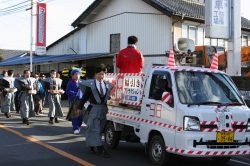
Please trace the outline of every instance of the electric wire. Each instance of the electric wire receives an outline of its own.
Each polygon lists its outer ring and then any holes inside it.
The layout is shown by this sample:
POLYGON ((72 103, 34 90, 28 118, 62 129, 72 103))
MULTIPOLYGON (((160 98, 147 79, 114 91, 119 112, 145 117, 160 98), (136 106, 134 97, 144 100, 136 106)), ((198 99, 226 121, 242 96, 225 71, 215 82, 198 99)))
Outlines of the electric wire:
POLYGON ((28 9, 27 8, 35 5, 40 2, 45 1, 43 0, 38 0, 34 2, 33 2, 31 6, 31 3, 24 5, 11 9, 5 11, 1 11, 0 9, 0 16, 3 16, 16 13, 18 12, 25 11, 24 9, 28 9))

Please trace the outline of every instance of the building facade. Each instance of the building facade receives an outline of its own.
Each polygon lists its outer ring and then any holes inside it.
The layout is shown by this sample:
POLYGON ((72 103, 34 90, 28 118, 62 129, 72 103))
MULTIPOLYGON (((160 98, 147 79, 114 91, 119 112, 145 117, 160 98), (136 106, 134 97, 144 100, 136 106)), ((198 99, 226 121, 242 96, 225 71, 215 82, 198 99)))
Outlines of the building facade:
MULTIPOLYGON (((227 41, 219 39, 209 39, 205 38, 205 7, 204 0, 96 0, 71 24, 75 29, 47 47, 47 55, 54 55, 85 54, 100 53, 104 55, 103 57, 82 59, 81 61, 72 59, 68 61, 57 63, 56 61, 37 64, 34 65, 33 71, 38 71, 46 74, 51 69, 57 69, 59 72, 65 68, 69 68, 73 65, 87 68, 87 75, 91 77, 93 74, 93 68, 101 63, 103 63, 113 68, 115 61, 115 55, 122 49, 127 46, 127 37, 131 35, 137 36, 139 40, 138 48, 143 54, 145 58, 145 67, 152 63, 160 64, 167 62, 166 52, 168 52, 178 38, 188 38, 193 39, 196 45, 210 45, 227 47, 227 41)), ((242 27, 242 46, 246 46, 250 44, 250 21, 242 17, 241 19, 242 27)))

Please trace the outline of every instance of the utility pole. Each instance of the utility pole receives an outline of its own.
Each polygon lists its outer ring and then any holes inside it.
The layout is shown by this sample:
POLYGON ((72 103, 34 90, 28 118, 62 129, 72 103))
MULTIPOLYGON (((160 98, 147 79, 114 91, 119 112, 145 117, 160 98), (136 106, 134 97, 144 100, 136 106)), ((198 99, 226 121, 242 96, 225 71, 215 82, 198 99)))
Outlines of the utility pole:
POLYGON ((32 37, 33 31, 33 0, 31 0, 31 27, 30 42, 30 72, 32 72, 32 56, 33 50, 32 52, 33 40, 33 35, 32 37))
POLYGON ((231 13, 232 11, 231 18, 231 40, 228 41, 228 58, 227 56, 228 64, 228 75, 231 76, 241 76, 241 0, 231 0, 231 13))

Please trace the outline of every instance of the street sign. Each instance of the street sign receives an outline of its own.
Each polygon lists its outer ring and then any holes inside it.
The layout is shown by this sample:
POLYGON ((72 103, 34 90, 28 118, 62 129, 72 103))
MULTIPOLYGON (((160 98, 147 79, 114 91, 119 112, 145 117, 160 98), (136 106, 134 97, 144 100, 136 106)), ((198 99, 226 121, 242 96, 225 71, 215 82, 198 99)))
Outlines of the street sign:
POLYGON ((231 4, 231 0, 209 0, 205 1, 205 36, 206 38, 227 39, 231 38, 231 9, 230 11, 231 4))

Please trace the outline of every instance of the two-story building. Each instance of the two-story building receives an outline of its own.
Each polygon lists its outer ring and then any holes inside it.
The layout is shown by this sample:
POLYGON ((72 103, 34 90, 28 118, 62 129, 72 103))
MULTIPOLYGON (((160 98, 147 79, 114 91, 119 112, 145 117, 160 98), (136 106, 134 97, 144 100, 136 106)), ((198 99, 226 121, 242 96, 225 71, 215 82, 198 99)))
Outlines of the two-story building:
MULTIPOLYGON (((101 63, 108 65, 112 68, 114 64, 114 57, 117 52, 127 46, 127 37, 131 35, 137 36, 139 40, 138 48, 143 54, 145 58, 145 65, 152 63, 166 63, 167 60, 166 53, 178 38, 188 38, 193 39, 196 45, 200 45, 227 46, 227 41, 220 39, 213 39, 205 38, 205 32, 204 28, 205 24, 205 7, 204 0, 128 0, 96 0, 71 24, 75 29, 47 47, 47 55, 60 56, 60 64, 56 60, 52 61, 47 60, 44 65, 42 60, 34 65, 33 71, 39 71, 44 73, 49 72, 49 69, 54 68, 60 71, 65 67, 69 67, 73 64, 86 67, 87 71, 87 75, 91 77, 93 74, 93 68, 101 63), (76 53, 80 57, 76 60, 67 58, 76 53), (64 54, 67 59, 63 61, 64 54), (97 52, 99 56, 94 56, 97 52)), ((243 17, 241 18, 242 36, 242 46, 248 45, 250 37, 250 21, 243 17)))

